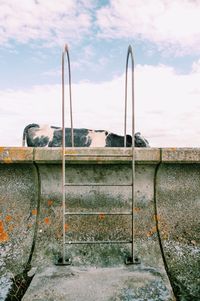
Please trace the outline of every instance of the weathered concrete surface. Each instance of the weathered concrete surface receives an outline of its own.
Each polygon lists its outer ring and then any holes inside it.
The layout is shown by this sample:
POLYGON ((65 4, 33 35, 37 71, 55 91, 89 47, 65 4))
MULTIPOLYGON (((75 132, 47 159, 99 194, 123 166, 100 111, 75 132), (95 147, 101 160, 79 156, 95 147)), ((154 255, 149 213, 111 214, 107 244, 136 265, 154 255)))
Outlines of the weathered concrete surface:
POLYGON ((0 163, 8 164, 15 163, 32 163, 33 161, 33 148, 29 148, 21 147, 23 148, 15 147, 0 147, 0 163))
POLYGON ((165 148, 161 150, 161 158, 163 163, 185 163, 183 164, 190 163, 200 163, 200 149, 198 148, 165 148))
MULTIPOLYGON (((157 239, 156 219, 159 224, 162 245, 171 278, 176 287, 181 287, 182 300, 199 300, 198 268, 199 262, 199 198, 200 176, 199 172, 200 154, 200 149, 162 149, 160 154, 160 149, 136 149, 136 194, 135 217, 135 252, 141 259, 144 266, 157 269, 162 273, 163 264, 157 239), (156 200, 158 213, 155 217, 154 204, 154 174, 158 163, 162 163, 158 170, 156 185, 157 196, 156 200), (186 293, 189 299, 182 294, 186 293)), ((49 265, 54 261, 61 249, 62 235, 61 216, 62 212, 61 203, 61 169, 60 165, 61 155, 61 149, 1 148, 0 153, 0 203, 1 208, 0 223, 1 253, 3 260, 1 267, 1 292, 3 282, 8 287, 11 276, 22 271, 29 257, 34 235, 33 234, 36 215, 37 195, 37 177, 36 168, 33 164, 37 164, 41 183, 41 190, 40 211, 38 225, 38 236, 32 266, 49 265)), ((117 149, 90 149, 96 155, 92 162, 86 149, 67 149, 67 153, 86 153, 86 156, 75 158, 70 156, 67 161, 67 181, 72 182, 77 181, 84 182, 130 183, 131 174, 130 155, 131 150, 117 149), (114 154, 122 154, 117 159, 114 154)), ((67 197, 68 209, 75 210, 124 210, 130 207, 130 187, 68 187, 66 193, 67 197)), ((131 236, 129 217, 109 218, 101 214, 97 217, 77 219, 70 218, 66 224, 67 235, 69 239, 75 238, 90 239, 124 239, 131 236)), ((67 252, 77 266, 88 264, 99 267, 112 266, 118 266, 130 252, 130 246, 128 245, 118 247, 114 245, 110 246, 100 246, 81 247, 69 246, 67 252)))
MULTIPOLYGON (((157 207, 159 219, 159 225, 163 248, 172 283, 175 283, 177 292, 182 298, 181 300, 200 300, 200 215, 200 165, 194 164, 163 164, 158 172, 157 189, 157 207)), ((190 155, 183 152, 178 154, 181 161, 186 157, 191 160, 190 155)), ((172 157, 170 154, 170 162, 172 157)), ((196 159, 198 156, 194 155, 196 159)))
POLYGON ((0 300, 4 300, 11 283, 11 281, 15 275, 21 273, 27 264, 31 251, 33 240, 35 226, 37 202, 35 191, 37 188, 35 184, 35 172, 32 165, 16 164, 2 164, 0 167, 0 280, 0 300))
MULTIPOLYGON (((115 184, 116 186, 102 187, 67 187, 66 192, 66 205, 69 211, 86 211, 113 212, 131 211, 131 187, 127 187, 117 186, 118 184, 130 184, 131 174, 131 166, 126 164, 122 165, 115 164, 109 165, 103 164, 97 166, 93 164, 75 164, 66 166, 66 181, 73 183, 94 183, 115 184)), ((52 261, 52 257, 61 250, 62 224, 61 183, 61 171, 59 165, 43 165, 39 165, 41 181, 41 202, 38 239, 34 256, 36 262, 52 261)), ((163 265, 160 253, 159 246, 157 247, 157 240, 155 223, 154 200, 154 180, 155 165, 140 165, 136 166, 136 190, 135 219, 135 235, 137 242, 135 248, 147 265, 151 263, 154 267, 163 265), (151 246, 147 243, 152 242, 151 246)), ((67 240, 131 240, 131 216, 105 216, 101 214, 98 216, 84 216, 82 217, 72 216, 66 219, 67 240)), ((74 264, 81 264, 79 263, 102 265, 116 264, 124 261, 125 255, 130 253, 130 245, 97 246, 75 246, 67 248, 68 252, 72 256, 74 264)))
MULTIPOLYGON (((113 164, 120 163, 127 163, 131 161, 132 153, 131 148, 81 148, 75 147, 77 148, 66 148, 66 155, 67 153, 66 161, 68 164, 79 163, 84 163, 89 164, 87 163, 101 164, 106 163, 110 164, 115 163, 113 164)), ((62 158, 62 150, 59 148, 36 148, 34 154, 34 158, 35 162, 40 163, 57 163, 61 162, 62 158)), ((155 148, 135 148, 135 160, 139 163, 148 163, 152 164, 160 162, 161 158, 160 157, 160 150, 155 148)))
POLYGON ((169 293, 170 289, 163 280, 161 275, 155 269, 147 269, 144 267, 135 267, 131 266, 127 267, 103 268, 57 267, 49 267, 43 270, 35 276, 27 292, 22 300, 25 301, 37 301, 41 300, 50 301, 50 300, 59 301, 65 300, 70 301, 80 300, 81 301, 94 301, 121 301, 130 300, 139 301, 143 300, 154 301, 170 301, 174 300, 173 296, 169 293))

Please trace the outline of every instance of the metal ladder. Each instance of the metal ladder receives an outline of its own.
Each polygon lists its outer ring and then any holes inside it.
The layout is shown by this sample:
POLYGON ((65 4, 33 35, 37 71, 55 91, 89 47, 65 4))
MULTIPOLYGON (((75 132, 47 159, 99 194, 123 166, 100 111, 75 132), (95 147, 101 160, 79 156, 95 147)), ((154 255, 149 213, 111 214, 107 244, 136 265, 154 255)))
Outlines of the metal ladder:
MULTIPOLYGON (((126 264, 140 264, 140 259, 135 256, 134 247, 134 219, 135 197, 135 149, 134 136, 135 130, 134 121, 134 60, 133 56, 132 47, 129 45, 127 53, 126 64, 125 92, 125 103, 124 126, 124 147, 126 147, 127 114, 127 91, 128 73, 128 69, 129 57, 131 58, 131 62, 132 70, 131 74, 132 78, 132 150, 131 154, 132 162, 132 181, 130 185, 122 184, 108 184, 108 185, 101 183, 85 183, 79 184, 71 183, 67 183, 66 180, 65 168, 66 164, 66 157, 83 157, 87 155, 75 153, 67 153, 65 147, 65 66, 65 56, 67 56, 68 67, 69 89, 70 112, 71 130, 71 146, 74 147, 73 119, 72 114, 72 106, 71 83, 71 74, 69 52, 67 45, 66 44, 62 53, 62 131, 63 135, 62 142, 62 196, 63 218, 63 240, 62 257, 58 260, 57 265, 67 265, 71 264, 71 259, 66 257, 66 245, 68 244, 72 245, 73 244, 124 244, 131 243, 131 255, 124 260, 126 264), (70 212, 65 210, 67 206, 65 196, 66 188, 70 186, 132 186, 132 202, 131 211, 123 212, 70 212), (101 215, 128 215, 132 217, 131 228, 132 226, 132 236, 131 240, 116 240, 86 241, 66 241, 66 231, 65 227, 66 221, 67 216, 71 216, 74 215, 82 216, 101 215)), ((127 157, 127 155, 117 154, 113 155, 106 154, 107 157, 127 157)), ((103 157, 106 155, 95 155, 91 154, 88 156, 103 157)))

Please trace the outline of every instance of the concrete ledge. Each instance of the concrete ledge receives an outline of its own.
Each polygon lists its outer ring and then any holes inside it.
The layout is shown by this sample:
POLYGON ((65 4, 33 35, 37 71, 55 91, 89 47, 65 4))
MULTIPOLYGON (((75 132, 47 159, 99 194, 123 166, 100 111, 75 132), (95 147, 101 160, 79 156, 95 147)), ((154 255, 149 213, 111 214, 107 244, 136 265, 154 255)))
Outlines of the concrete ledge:
MULTIPOLYGON (((96 163, 94 164, 101 163, 110 163, 108 164, 117 163, 126 163, 131 161, 131 157, 132 151, 130 148, 66 148, 66 161, 69 163, 96 163)), ((35 148, 35 155, 34 160, 38 163, 56 163, 61 162, 62 156, 62 148, 35 148)), ((160 162, 160 150, 155 148, 147 149, 142 149, 136 148, 135 158, 138 163, 156 163, 160 162)))
MULTIPOLYGON (((71 164, 76 163, 87 163, 104 164, 120 163, 125 164, 131 161, 131 148, 66 148, 66 162, 71 164)), ((200 148, 161 148, 163 149, 155 148, 135 148, 135 159, 138 164, 156 164, 160 162, 165 163, 200 163, 200 148)), ((49 164, 61 163, 62 157, 62 148, 46 148, 16 147, 0 147, 0 163, 8 164, 13 163, 51 163, 49 164)))
POLYGON ((165 163, 200 163, 200 148, 163 148, 162 151, 162 162, 165 163))
POLYGON ((33 148, 21 147, 0 147, 0 163, 4 163, 8 164, 13 163, 32 163, 33 161, 33 148))

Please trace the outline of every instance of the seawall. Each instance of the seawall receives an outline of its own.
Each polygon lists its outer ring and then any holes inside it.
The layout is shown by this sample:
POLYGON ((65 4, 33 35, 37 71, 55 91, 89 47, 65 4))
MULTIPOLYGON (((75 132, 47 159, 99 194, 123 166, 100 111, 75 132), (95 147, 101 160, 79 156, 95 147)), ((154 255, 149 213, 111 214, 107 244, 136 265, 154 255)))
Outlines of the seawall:
MULTIPOLYGON (((192 301, 200 295, 200 287, 199 283, 200 275, 200 224, 199 220, 200 208, 200 149, 158 149, 150 148, 148 149, 136 149, 136 182, 135 193, 136 197, 135 212, 135 250, 143 265, 155 268, 166 269, 172 285, 179 294, 187 294, 192 301)), ((0 147, 0 209, 1 277, 8 288, 11 275, 19 274, 28 266, 38 266, 50 264, 58 257, 62 247, 62 226, 61 149, 57 148, 18 148, 0 147)), ((117 186, 67 187, 66 192, 67 206, 70 211, 81 211, 86 209, 93 211, 122 211, 130 208, 131 188, 119 186, 122 184, 131 184, 131 171, 130 150, 121 148, 74 148, 68 148, 67 154, 86 154, 75 158, 68 156, 66 163, 66 174, 67 182, 74 183, 96 183, 113 184, 117 186), (115 154, 122 154, 117 158, 115 154), (95 154, 94 158, 89 156, 95 154)), ((129 217, 108 217, 101 215, 96 217, 70 217, 66 225, 67 236, 69 240, 88 239, 105 239, 124 240, 131 237, 131 225, 129 217)), ((75 265, 88 264, 98 266, 113 266, 123 262, 124 258, 130 251, 130 245, 121 246, 98 246, 98 252, 95 246, 70 246, 65 248, 75 265)))

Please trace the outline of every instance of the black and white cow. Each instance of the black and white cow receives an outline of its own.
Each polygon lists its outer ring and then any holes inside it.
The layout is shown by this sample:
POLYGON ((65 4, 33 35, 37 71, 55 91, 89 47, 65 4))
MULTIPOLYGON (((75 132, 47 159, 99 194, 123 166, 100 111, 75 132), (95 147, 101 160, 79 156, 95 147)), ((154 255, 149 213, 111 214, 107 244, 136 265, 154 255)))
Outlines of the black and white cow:
MULTIPOLYGON (((23 134, 23 146, 25 146, 25 140, 28 147, 58 147, 62 146, 62 129, 59 127, 49 126, 47 125, 41 126, 37 124, 30 124, 25 127, 23 134)), ((120 136, 116 134, 103 130, 93 130, 81 128, 80 129, 74 128, 74 146, 77 147, 124 147, 124 136, 120 136)), ((149 147, 149 142, 139 133, 135 133, 135 147, 149 147)), ((71 147, 71 129, 66 127, 65 132, 65 141, 66 147, 71 147)), ((126 134, 126 146, 131 148, 132 144, 132 136, 126 134)))

